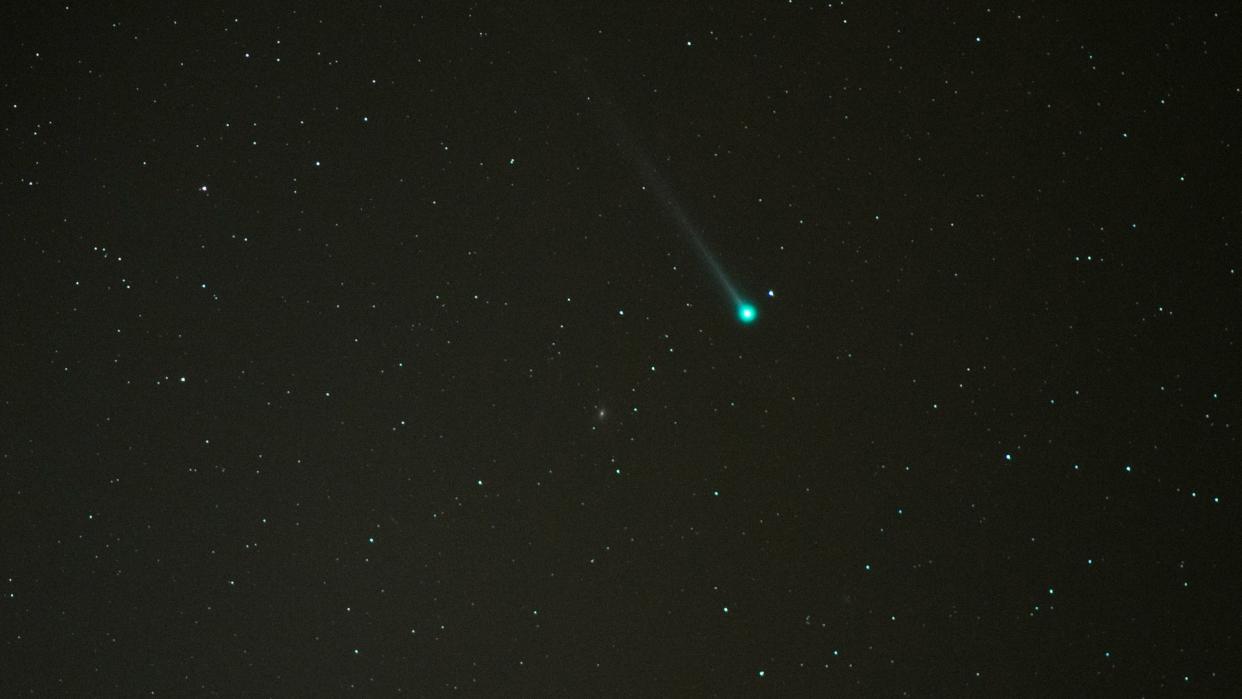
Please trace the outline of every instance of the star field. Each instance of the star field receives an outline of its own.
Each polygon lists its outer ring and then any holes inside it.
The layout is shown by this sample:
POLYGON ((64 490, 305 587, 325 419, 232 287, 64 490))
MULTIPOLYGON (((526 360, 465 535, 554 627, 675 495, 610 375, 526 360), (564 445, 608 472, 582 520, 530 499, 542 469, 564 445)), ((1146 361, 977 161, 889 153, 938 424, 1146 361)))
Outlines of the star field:
POLYGON ((216 7, 52 5, 7 10, 2 55, 3 387, 0 417, 0 694, 7 696, 1139 696, 1239 692, 1239 269, 1242 24, 1237 6, 1219 2, 1124 8, 1107 3, 910 6, 795 1, 700 5, 450 3, 216 7), (606 107, 642 152, 628 158, 600 114, 606 107))

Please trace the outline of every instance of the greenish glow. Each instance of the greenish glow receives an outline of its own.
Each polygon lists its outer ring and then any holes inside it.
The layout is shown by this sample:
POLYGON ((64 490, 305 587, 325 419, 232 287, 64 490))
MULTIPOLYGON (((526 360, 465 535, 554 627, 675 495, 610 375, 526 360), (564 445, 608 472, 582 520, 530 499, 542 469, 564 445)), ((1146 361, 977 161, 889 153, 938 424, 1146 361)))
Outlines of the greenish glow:
POLYGON ((758 315, 757 310, 752 304, 746 303, 740 303, 738 306, 738 317, 741 322, 745 324, 749 324, 755 321, 758 315))

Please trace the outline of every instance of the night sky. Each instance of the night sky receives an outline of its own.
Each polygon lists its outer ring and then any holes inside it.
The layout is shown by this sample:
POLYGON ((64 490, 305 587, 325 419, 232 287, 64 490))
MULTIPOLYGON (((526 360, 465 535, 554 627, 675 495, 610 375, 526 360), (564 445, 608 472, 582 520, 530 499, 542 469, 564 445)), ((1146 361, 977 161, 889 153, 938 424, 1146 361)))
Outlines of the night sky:
POLYGON ((429 696, 1151 696, 1242 688, 1239 276, 1242 217, 1242 15, 1236 3, 881 4, 795 1, 737 3, 242 4, 232 9, 64 3, 2 10, 0 202, 0 695, 429 696))

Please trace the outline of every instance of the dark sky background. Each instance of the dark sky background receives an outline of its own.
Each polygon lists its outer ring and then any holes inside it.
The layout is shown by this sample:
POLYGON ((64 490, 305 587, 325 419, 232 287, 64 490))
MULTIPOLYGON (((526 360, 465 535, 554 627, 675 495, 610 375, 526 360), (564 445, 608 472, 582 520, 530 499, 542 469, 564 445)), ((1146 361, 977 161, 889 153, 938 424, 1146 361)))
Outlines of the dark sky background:
POLYGON ((1242 223, 1242 20, 1236 3, 936 5, 798 1, 737 3, 242 4, 233 9, 58 3, 3 10, 0 320, 0 694, 24 695, 328 696, 332 695, 681 696, 1140 696, 1239 690, 1239 227, 1242 223), (691 237, 697 234, 760 317, 746 326, 691 237), (671 199, 655 197, 634 159, 647 158, 671 199))

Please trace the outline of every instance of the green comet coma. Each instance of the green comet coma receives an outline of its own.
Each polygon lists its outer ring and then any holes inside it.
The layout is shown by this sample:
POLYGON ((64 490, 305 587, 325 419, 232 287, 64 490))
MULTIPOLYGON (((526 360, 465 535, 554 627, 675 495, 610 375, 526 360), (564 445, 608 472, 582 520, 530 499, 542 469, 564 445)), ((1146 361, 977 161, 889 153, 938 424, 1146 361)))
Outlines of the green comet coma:
POLYGON ((738 305, 737 312, 739 321, 745 324, 749 324, 753 322, 757 319, 757 309, 752 304, 746 303, 742 303, 738 305))

